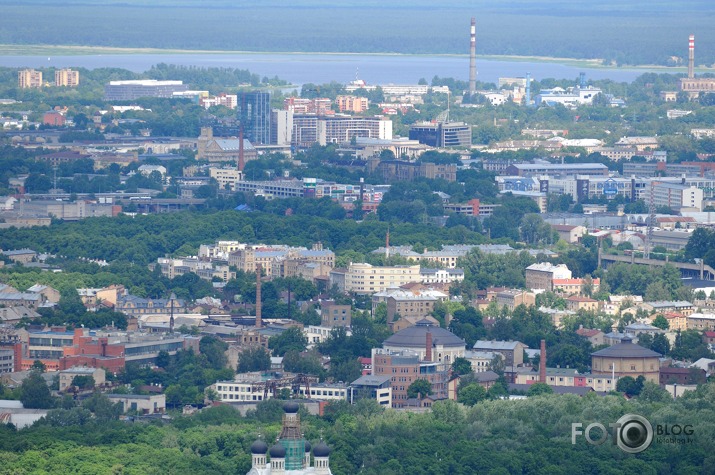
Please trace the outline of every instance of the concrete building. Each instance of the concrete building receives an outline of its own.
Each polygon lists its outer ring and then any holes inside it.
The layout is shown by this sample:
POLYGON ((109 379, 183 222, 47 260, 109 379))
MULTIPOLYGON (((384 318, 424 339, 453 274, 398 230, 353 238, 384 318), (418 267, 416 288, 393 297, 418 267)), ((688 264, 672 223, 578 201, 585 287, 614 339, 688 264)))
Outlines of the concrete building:
POLYGON ((420 273, 423 284, 450 284, 456 282, 460 282, 464 280, 464 269, 456 268, 441 269, 437 268, 428 268, 420 267, 420 273))
POLYGON ((352 382, 348 388, 348 402, 353 404, 362 399, 370 399, 375 400, 380 406, 390 407, 392 402, 391 375, 385 375, 381 376, 365 375, 352 382))
POLYGON ((64 391, 71 387, 75 377, 79 376, 82 377, 93 377, 95 387, 103 385, 106 380, 106 374, 105 370, 101 368, 85 367, 72 367, 65 370, 59 370, 59 390, 64 391))
POLYGON ((581 237, 587 233, 587 229, 583 226, 563 225, 551 225, 552 229, 558 232, 559 238, 563 240, 568 243, 576 243, 580 241, 581 237))
POLYGON ((553 291, 553 283, 554 279, 572 279, 572 273, 565 264, 554 265, 548 262, 532 264, 526 268, 526 288, 534 290, 540 290, 553 291))
POLYGON ((121 403, 123 408, 123 413, 132 412, 144 415, 157 414, 163 414, 166 410, 166 396, 163 394, 154 395, 106 394, 107 398, 113 403, 121 403))
POLYGON ((503 358, 506 366, 518 366, 524 363, 523 354, 524 356, 524 350, 528 347, 524 344, 517 341, 494 341, 478 340, 472 347, 473 351, 486 352, 500 354, 503 358))
MULTIPOLYGON (((372 294, 383 291, 391 287, 398 287, 408 283, 421 281, 420 270, 420 265, 408 266, 375 266, 365 263, 351 263, 348 268, 344 278, 344 286, 341 290, 347 292, 354 292, 360 294, 372 294)), ((332 271, 331 273, 331 283, 333 283, 332 271)))
POLYGON ((702 211, 703 191, 695 186, 689 185, 654 181, 650 183, 653 190, 653 198, 656 206, 666 206, 676 211, 680 211, 682 209, 687 210, 702 211))
POLYGON ((537 176, 541 175, 554 176, 564 176, 587 175, 608 177, 609 173, 607 166, 600 163, 581 163, 563 164, 541 163, 536 164, 524 163, 517 163, 507 167, 505 171, 505 175, 516 176, 537 176))
POLYGON ((614 375, 618 377, 629 376, 636 378, 642 375, 649 381, 659 384, 659 371, 660 367, 659 360, 661 354, 634 344, 631 337, 625 336, 619 343, 591 354, 592 360, 592 370, 594 374, 610 375, 614 375))
POLYGON ((339 305, 332 301, 330 302, 323 302, 321 306, 321 321, 323 326, 330 327, 351 327, 351 315, 352 309, 351 305, 339 305))
POLYGON ((211 167, 209 170, 210 177, 216 180, 221 190, 230 190, 235 191, 236 184, 243 178, 243 173, 236 168, 221 168, 211 167))
POLYGON ((79 72, 71 69, 59 69, 55 71, 55 87, 78 87, 80 82, 80 76, 79 72))
POLYGON ((37 71, 33 69, 26 69, 18 71, 18 87, 22 89, 35 88, 43 88, 43 76, 41 71, 37 71))
POLYGON ((156 80, 144 79, 146 80, 134 80, 112 81, 104 87, 104 101, 127 101, 145 97, 172 98, 174 92, 188 91, 188 86, 181 81, 169 80, 160 81, 156 80))
POLYGON ((596 312, 599 308, 599 301, 586 297, 573 295, 566 299, 567 310, 577 311, 579 310, 592 311, 596 312))
POLYGON ((446 147, 471 147, 472 141, 471 125, 459 122, 451 123, 436 122, 438 123, 426 122, 411 125, 409 132, 409 138, 429 146, 441 148, 446 147))
POLYGON ((340 112, 346 112, 361 113, 365 111, 369 108, 369 103, 368 98, 364 97, 340 95, 336 97, 336 103, 340 112))
POLYGON ((511 312, 519 305, 531 306, 535 305, 535 300, 536 296, 534 293, 516 289, 508 289, 497 293, 496 301, 499 308, 507 307, 511 312))
POLYGON ((390 323, 394 320, 396 315, 403 318, 415 318, 419 320, 426 317, 431 314, 438 302, 442 302, 448 299, 448 295, 442 292, 434 290, 410 290, 390 288, 372 295, 372 311, 374 316, 377 306, 381 303, 386 303, 387 307, 387 322, 390 323))

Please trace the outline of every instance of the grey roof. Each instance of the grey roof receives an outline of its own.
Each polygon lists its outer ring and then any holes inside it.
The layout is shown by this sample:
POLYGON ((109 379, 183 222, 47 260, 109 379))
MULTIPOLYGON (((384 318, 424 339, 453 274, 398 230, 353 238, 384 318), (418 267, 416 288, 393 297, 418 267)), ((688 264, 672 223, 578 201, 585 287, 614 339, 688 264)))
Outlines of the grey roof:
POLYGON ((516 341, 494 341, 478 340, 473 346, 474 349, 485 350, 514 350, 520 342, 516 341))
POLYGON ((618 358, 629 358, 634 357, 636 358, 661 357, 661 354, 632 343, 632 339, 629 337, 624 337, 621 342, 610 347, 598 351, 591 354, 592 356, 618 358))
POLYGON ((452 347, 465 347, 466 342, 447 330, 433 325, 429 320, 423 319, 414 326, 406 328, 394 334, 383 342, 384 347, 424 348, 426 343, 426 335, 428 331, 432 334, 433 345, 438 345, 452 347))
POLYGON ((479 382, 487 382, 496 381, 499 377, 499 375, 493 371, 489 370, 488 371, 475 373, 475 379, 479 382))
POLYGON ((391 380, 391 376, 369 375, 364 375, 359 378, 351 383, 351 385, 358 386, 380 386, 385 383, 391 380))

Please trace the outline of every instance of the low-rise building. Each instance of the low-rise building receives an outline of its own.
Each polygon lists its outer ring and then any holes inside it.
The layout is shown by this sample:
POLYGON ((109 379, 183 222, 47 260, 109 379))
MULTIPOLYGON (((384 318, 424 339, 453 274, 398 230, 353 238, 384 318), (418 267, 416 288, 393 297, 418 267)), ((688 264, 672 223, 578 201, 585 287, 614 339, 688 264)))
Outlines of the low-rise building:
POLYGON ((142 415, 163 414, 166 410, 166 397, 164 394, 148 395, 112 394, 107 394, 107 398, 113 403, 121 403, 123 408, 123 413, 134 412, 142 415))
POLYGON ((589 311, 598 311, 600 303, 596 300, 588 297, 576 296, 571 296, 566 299, 567 309, 574 311, 582 310, 589 311))
POLYGON ((531 306, 535 305, 536 294, 518 289, 507 289, 497 294, 496 301, 499 308, 507 307, 511 312, 519 305, 531 306))
POLYGON ((635 378, 642 375, 648 381, 659 384, 659 374, 660 364, 659 359, 662 355, 654 351, 642 347, 633 343, 631 337, 624 337, 619 343, 591 354, 592 360, 592 370, 594 374, 610 375, 614 375, 619 377, 628 376, 635 378))
POLYGON ((92 377, 94 382, 95 387, 103 385, 106 380, 106 374, 105 370, 101 368, 85 367, 79 367, 75 366, 67 369, 59 371, 59 390, 64 391, 73 386, 73 382, 75 381, 75 377, 92 377))
POLYGON ((391 406, 392 400, 391 375, 364 375, 352 382, 348 388, 348 402, 353 404, 362 399, 371 399, 376 401, 379 405, 389 407, 391 406))
POLYGON ((527 346, 519 341, 496 341, 478 340, 473 346, 474 351, 497 353, 503 356, 505 365, 508 366, 518 366, 524 363, 523 355, 527 346))

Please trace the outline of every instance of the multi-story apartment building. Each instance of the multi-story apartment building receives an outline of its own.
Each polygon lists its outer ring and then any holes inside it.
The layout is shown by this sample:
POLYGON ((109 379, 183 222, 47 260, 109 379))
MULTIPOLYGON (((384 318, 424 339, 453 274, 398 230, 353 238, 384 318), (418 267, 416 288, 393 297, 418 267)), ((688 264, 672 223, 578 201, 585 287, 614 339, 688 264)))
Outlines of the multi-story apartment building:
POLYGON ((536 296, 533 292, 528 292, 518 289, 508 289, 497 293, 496 300, 497 304, 500 308, 507 307, 511 312, 519 305, 531 306, 535 305, 535 300, 536 296))
POLYGON ((392 140, 393 136, 391 120, 383 116, 369 117, 356 117, 348 115, 293 114, 292 146, 298 148, 307 148, 316 143, 323 145, 334 143, 338 144, 350 142, 354 138, 362 137, 392 140))
POLYGON ((237 109, 237 95, 231 94, 222 93, 216 96, 206 98, 202 97, 199 100, 199 104, 203 107, 207 109, 213 106, 222 106, 226 107, 230 109, 237 109))
POLYGON ((234 167, 230 168, 221 168, 211 167, 209 170, 210 177, 216 180, 221 190, 230 190, 235 191, 236 183, 243 179, 243 173, 234 167))
POLYGON ((55 71, 55 86, 60 87, 79 87, 80 77, 79 72, 71 69, 60 69, 55 71))
POLYGON ((392 396, 392 408, 404 407, 408 399, 407 390, 412 383, 418 379, 426 379, 431 385, 433 397, 442 398, 447 397, 447 384, 451 365, 427 360, 421 360, 416 353, 408 351, 393 351, 381 349, 373 349, 372 360, 372 375, 378 377, 390 377, 392 396))
POLYGON ((375 266, 365 263, 351 263, 348 267, 345 279, 343 291, 348 292, 354 292, 360 294, 371 294, 382 291, 390 287, 398 287, 408 283, 421 281, 420 270, 420 265, 408 266, 375 266))
POLYGON ((314 114, 323 115, 332 113, 332 100, 328 98, 305 98, 289 97, 284 100, 283 106, 284 110, 289 111, 295 114, 314 114))
POLYGON ((340 95, 336 97, 336 101, 338 108, 340 112, 349 112, 360 113, 366 111, 369 107, 369 103, 368 98, 364 97, 340 95))
POLYGON ((656 206, 666 206, 674 210, 678 211, 683 208, 692 209, 701 211, 704 191, 696 187, 683 184, 652 181, 651 186, 653 190, 653 199, 656 206))
POLYGON ((318 383, 317 378, 312 378, 308 385, 304 382, 294 386, 294 377, 274 377, 266 379, 260 374, 246 373, 238 376, 234 381, 219 381, 208 387, 219 395, 221 402, 253 402, 265 400, 280 396, 281 391, 286 390, 298 397, 320 400, 347 400, 347 385, 340 383, 336 384, 318 383))
POLYGON ((553 283, 554 279, 572 279, 572 274, 565 264, 554 265, 550 263, 538 263, 530 265, 526 269, 526 287, 529 289, 542 289, 548 291, 553 291, 553 283))
POLYGON ((41 71, 37 71, 33 69, 26 69, 18 71, 18 87, 22 89, 33 88, 41 88, 43 85, 43 76, 41 71))
POLYGON ((397 314, 403 318, 423 318, 429 316, 437 303, 447 300, 449 296, 442 292, 434 290, 419 290, 389 289, 375 293, 372 297, 372 310, 374 315, 378 305, 384 302, 387 306, 387 323, 392 322, 397 314))

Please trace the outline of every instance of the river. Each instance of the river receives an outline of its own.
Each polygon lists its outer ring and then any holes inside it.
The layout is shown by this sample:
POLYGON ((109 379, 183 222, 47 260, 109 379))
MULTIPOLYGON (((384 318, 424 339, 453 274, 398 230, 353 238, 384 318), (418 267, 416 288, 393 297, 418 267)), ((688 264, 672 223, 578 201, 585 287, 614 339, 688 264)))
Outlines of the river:
MULTIPOLYGON (((468 78, 468 56, 343 54, 251 53, 199 54, 195 53, 175 54, 139 54, 78 55, 45 57, 41 56, 0 56, 0 66, 13 67, 81 67, 89 69, 113 67, 142 72, 159 63, 203 67, 225 67, 247 69, 260 76, 277 77, 298 85, 308 83, 324 84, 333 81, 346 83, 358 77, 370 84, 415 84, 421 77, 429 81, 436 75, 464 80, 468 78)), ((640 69, 602 68, 587 68, 550 62, 490 60, 477 59, 478 81, 497 83, 498 77, 524 77, 529 71, 533 78, 539 80, 547 78, 564 79, 576 79, 580 72, 585 72, 587 79, 609 79, 619 82, 630 82, 647 70, 640 69)))

